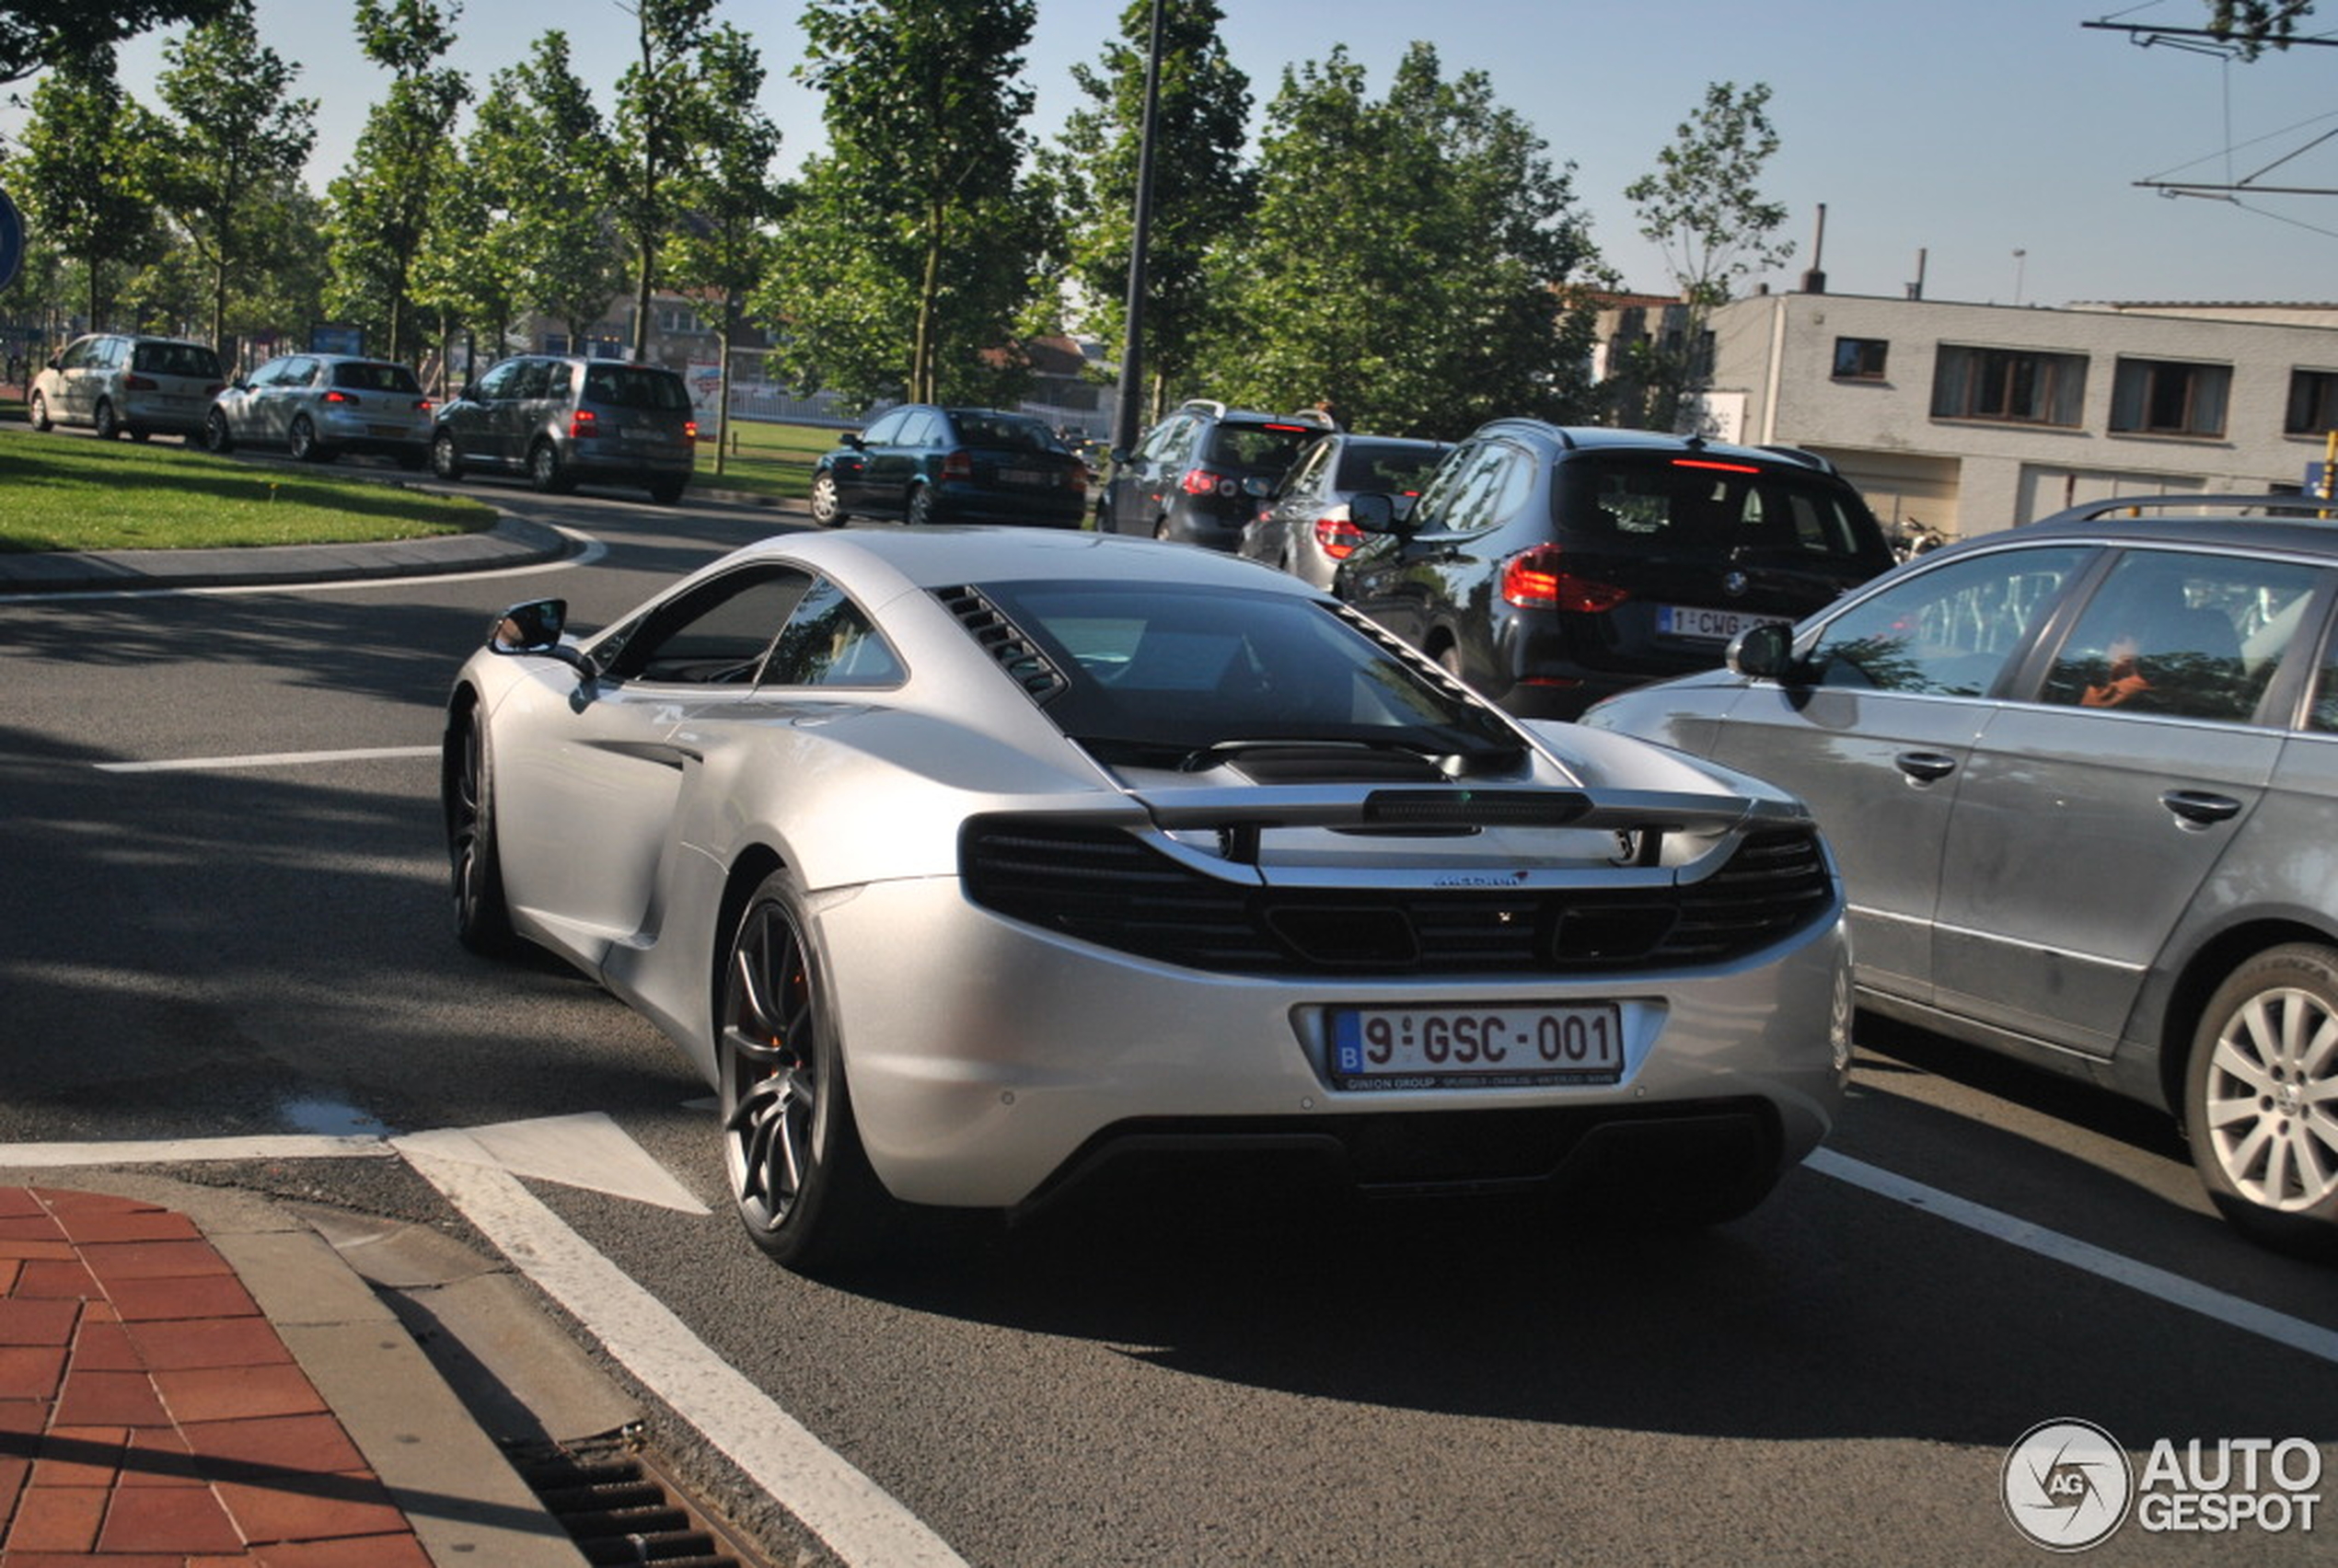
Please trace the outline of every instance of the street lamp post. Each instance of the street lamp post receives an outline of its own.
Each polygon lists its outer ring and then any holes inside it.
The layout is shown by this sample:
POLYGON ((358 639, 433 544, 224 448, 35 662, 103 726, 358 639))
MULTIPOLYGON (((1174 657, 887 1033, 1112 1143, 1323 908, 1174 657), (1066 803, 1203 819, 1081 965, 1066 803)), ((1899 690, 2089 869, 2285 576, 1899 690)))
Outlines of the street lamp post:
POLYGON ((1135 445, 1140 421, 1143 373, 1140 349, 1152 188, 1154 132, 1156 123, 1164 0, 1152 0, 1132 230, 1132 239, 1126 302, 1126 327, 1111 445, 1116 453, 1128 451, 1135 445))

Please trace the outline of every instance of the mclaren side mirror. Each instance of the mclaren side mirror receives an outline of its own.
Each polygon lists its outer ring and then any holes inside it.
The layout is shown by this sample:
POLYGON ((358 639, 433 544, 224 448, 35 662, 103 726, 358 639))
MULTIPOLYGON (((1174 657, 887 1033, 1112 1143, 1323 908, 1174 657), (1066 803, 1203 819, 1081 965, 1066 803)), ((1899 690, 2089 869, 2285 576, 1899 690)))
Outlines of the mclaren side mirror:
POLYGON ((587 656, 561 640, 567 608, 564 599, 548 599, 517 604, 506 609, 493 625, 489 640, 489 649, 500 655, 549 657, 572 667, 585 680, 596 679, 600 672, 587 656))

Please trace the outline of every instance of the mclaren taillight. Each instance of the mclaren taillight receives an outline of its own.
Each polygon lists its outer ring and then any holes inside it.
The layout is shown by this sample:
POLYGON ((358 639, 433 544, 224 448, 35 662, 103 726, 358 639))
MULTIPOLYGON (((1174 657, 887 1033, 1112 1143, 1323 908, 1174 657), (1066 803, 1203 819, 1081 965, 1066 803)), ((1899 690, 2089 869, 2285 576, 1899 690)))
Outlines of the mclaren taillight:
POLYGON ((1367 540, 1368 536, 1352 523, 1348 506, 1342 503, 1328 510, 1315 520, 1313 531, 1317 543, 1326 556, 1335 560, 1344 559, 1367 540))
POLYGON ((1520 552, 1502 563, 1499 579, 1502 600, 1521 608, 1546 608, 1573 613, 1598 614, 1613 609, 1630 597, 1628 590, 1568 571, 1560 547, 1543 545, 1520 552))

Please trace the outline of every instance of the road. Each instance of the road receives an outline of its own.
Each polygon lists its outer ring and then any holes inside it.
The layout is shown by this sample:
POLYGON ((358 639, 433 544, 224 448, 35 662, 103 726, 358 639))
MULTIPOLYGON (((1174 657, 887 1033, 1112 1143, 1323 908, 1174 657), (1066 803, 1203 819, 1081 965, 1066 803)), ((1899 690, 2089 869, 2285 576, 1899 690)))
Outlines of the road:
MULTIPOLYGON (((1504 1213, 1095 1205, 839 1290, 773 1269, 728 1216, 706 1090, 649 1026, 551 963, 494 965, 453 943, 436 805, 439 702, 455 667, 503 604, 558 594, 593 628, 713 553, 783 525, 772 513, 703 502, 674 509, 479 484, 474 492, 596 541, 596 559, 491 577, 316 588, 0 602, 1 1138, 19 1147, 101 1142, 191 1178, 454 1228, 487 1248, 506 1222, 573 1239, 577 1275, 538 1278, 585 1343, 635 1385, 674 1391, 671 1430, 691 1466, 794 1551, 781 1509, 820 1510, 722 1436, 741 1414, 696 1405, 691 1366, 735 1375, 757 1433, 794 1423, 824 1458, 874 1484, 920 1538, 974 1565, 1468 1564, 1620 1562, 2035 1563, 2043 1555, 2006 1518, 1999 1473, 2017 1437, 2055 1417, 2095 1422, 2138 1453, 2160 1439, 2309 1439, 2321 1498, 2338 1496, 2338 1299, 2331 1273, 2259 1252, 2216 1222, 2167 1126, 2142 1110, 1864 1020, 1852 1103, 1828 1148, 1749 1219, 1697 1238, 1528 1230, 1504 1213), (560 1172, 511 1182, 507 1212, 450 1184, 429 1153, 449 1136, 554 1117, 588 1118, 604 1172, 635 1160, 670 1193, 560 1172), (399 1139, 410 1159, 260 1157, 193 1164, 182 1140, 289 1134, 399 1139)), ((2316 1530, 2149 1531, 2132 1521, 2097 1552, 2101 1562, 2329 1562, 2338 1517, 2316 1530)))

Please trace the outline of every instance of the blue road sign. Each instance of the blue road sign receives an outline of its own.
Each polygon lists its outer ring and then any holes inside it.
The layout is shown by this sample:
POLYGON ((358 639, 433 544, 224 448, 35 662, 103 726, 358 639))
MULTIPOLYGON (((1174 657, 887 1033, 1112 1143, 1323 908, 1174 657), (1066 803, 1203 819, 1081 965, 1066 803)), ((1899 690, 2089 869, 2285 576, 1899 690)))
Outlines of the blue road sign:
POLYGON ((23 225, 18 212, 4 191, 0 191, 0 288, 5 288, 14 280, 21 262, 23 252, 23 225))

